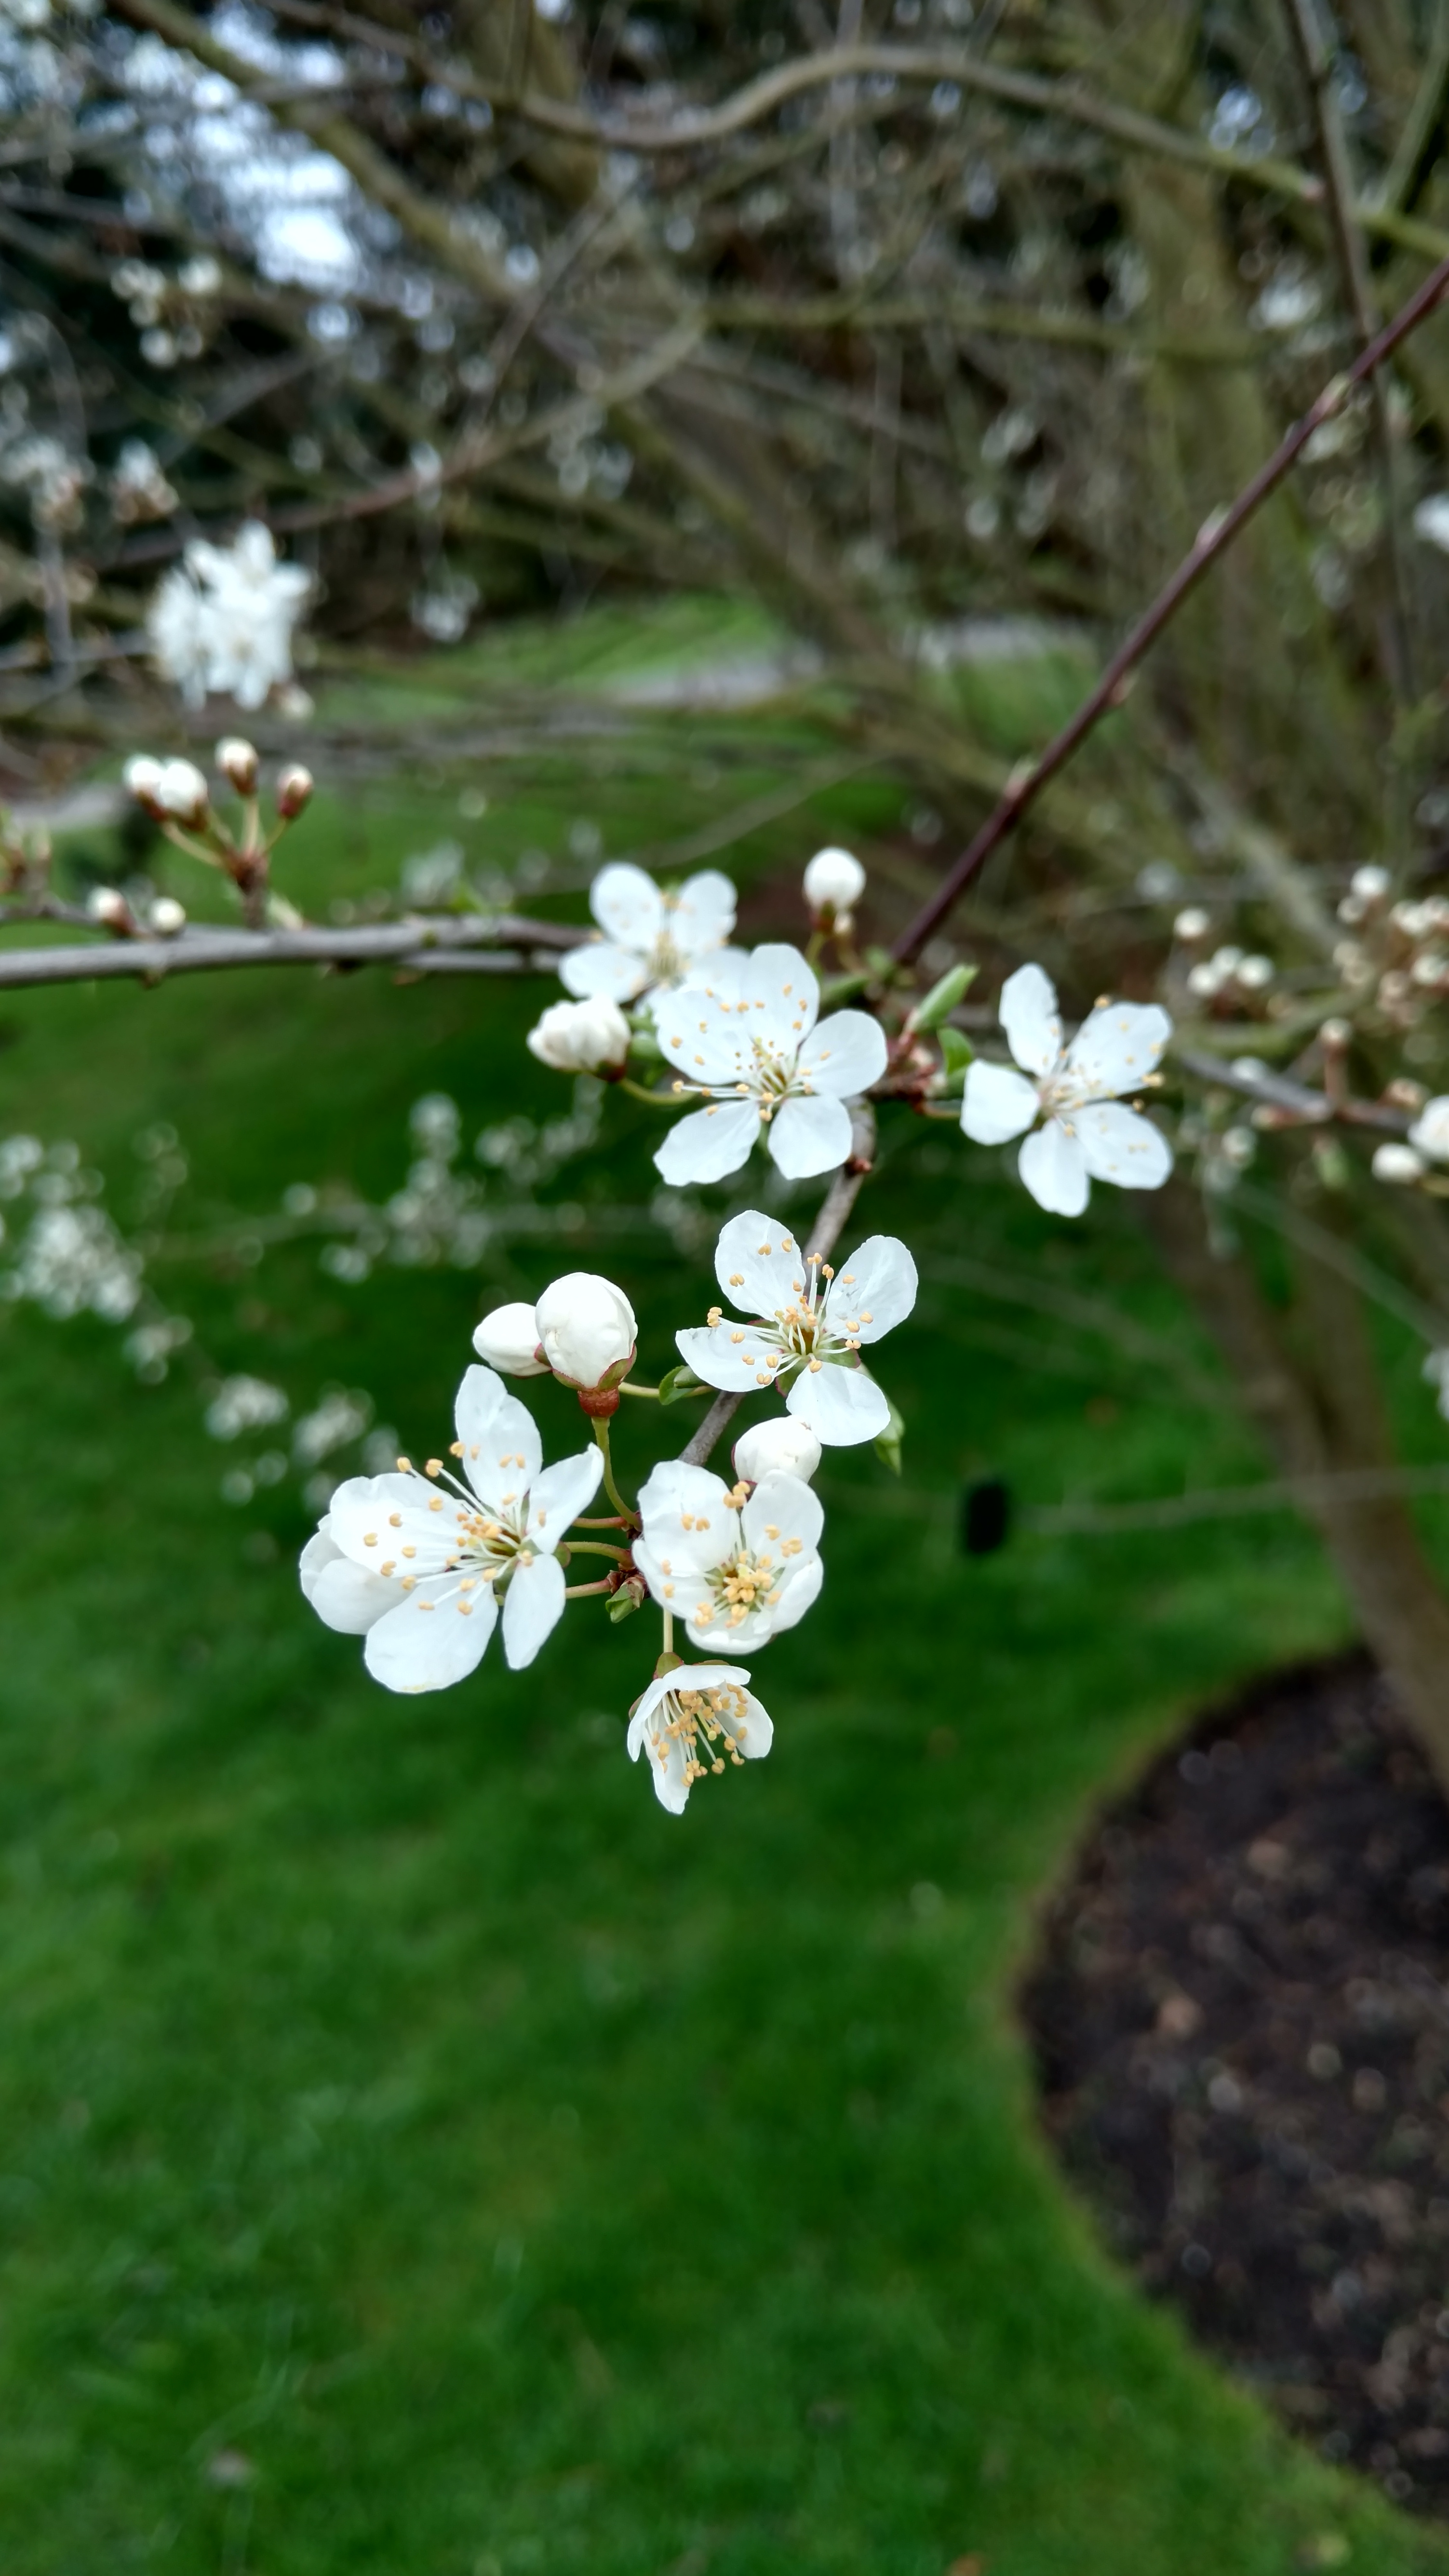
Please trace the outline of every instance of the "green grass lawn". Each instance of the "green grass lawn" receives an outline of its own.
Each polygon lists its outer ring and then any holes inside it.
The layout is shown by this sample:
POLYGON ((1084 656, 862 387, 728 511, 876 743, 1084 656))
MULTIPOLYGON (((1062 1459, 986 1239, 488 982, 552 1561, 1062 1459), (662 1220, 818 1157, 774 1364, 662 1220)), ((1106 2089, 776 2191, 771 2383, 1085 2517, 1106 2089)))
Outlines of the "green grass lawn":
MULTIPOLYGON (((1271 2576, 1331 2564, 1388 2576, 1449 2566, 1449 2548, 1289 2444, 1114 2273, 1039 2145, 1011 1998, 1037 1900, 1097 1797, 1201 1699, 1266 1663, 1339 1638, 1343 1616, 1315 1551, 1288 1519, 1112 1539, 1019 1539, 987 1561, 959 1553, 956 1500, 968 1475, 1002 1473, 1023 1502, 1155 1494, 1254 1472, 1226 1404, 1183 1389, 1183 1354, 1206 1366, 1120 1201, 1062 1227, 952 1134, 901 1122, 861 1222, 910 1232, 927 1281, 919 1317, 884 1346, 880 1372, 909 1417, 904 1480, 841 1452, 825 1468, 827 1587, 817 1610, 755 1665, 778 1731, 771 1760, 701 1789, 676 1823, 623 1755, 624 1713, 653 1665, 653 1616, 613 1629, 581 1603, 534 1670, 415 1700, 386 1697, 300 1603, 293 1559, 310 1523, 290 1484, 233 1510, 189 1380, 136 1386, 105 1327, 0 1311, 0 1396, 6 1428, 0 1766, 0 2564, 9 2576, 341 2576, 947 2576, 1271 2576), (1087 1302, 1078 1324, 1031 1303, 1034 1282, 1087 1302)), ((409 1102, 439 1088, 459 1100, 468 1134, 508 1110, 550 1115, 563 1090, 522 1052, 534 990, 275 977, 143 992, 83 988, 4 1000, 0 1127, 71 1136, 122 1180, 136 1130, 166 1118, 197 1161, 201 1201, 272 1208, 284 1182, 334 1175, 395 1187, 409 1102)), ((168 1286, 222 1366, 267 1366, 302 1398, 327 1379, 366 1386, 419 1455, 438 1444, 481 1305, 581 1262, 622 1269, 657 1367, 712 1285, 660 1237, 589 1230, 648 1197, 648 1114, 620 1101, 556 1256, 502 1247, 478 1276, 383 1269, 360 1288, 319 1277, 311 1246, 168 1286)), ((317 809, 301 862, 310 890, 384 880, 397 853, 450 829, 452 786, 317 809)), ((499 797, 486 832, 561 851, 584 789, 499 797)), ((872 820, 843 790, 765 835, 757 861, 872 820)), ((579 1414, 551 1385, 535 1391, 549 1455, 579 1442, 579 1414)), ((618 794, 605 843, 664 837, 667 796, 641 816, 618 794)), ((678 1443, 685 1419, 629 1415, 626 1462, 678 1443)))

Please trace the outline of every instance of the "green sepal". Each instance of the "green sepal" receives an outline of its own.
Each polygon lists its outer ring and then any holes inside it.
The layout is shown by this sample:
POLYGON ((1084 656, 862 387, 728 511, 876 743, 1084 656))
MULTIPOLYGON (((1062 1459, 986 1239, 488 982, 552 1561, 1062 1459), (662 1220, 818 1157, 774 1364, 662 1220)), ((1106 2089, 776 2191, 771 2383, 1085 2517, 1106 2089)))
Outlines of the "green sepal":
POLYGON ((895 1404, 888 1398, 890 1418, 887 1428, 877 1438, 874 1443, 876 1454, 893 1474, 899 1476, 902 1471, 902 1445, 905 1427, 904 1418, 895 1404))
POLYGON ((641 1580, 630 1577, 611 1597, 606 1605, 607 1615, 611 1623, 617 1624, 640 1609, 647 1596, 641 1580))
POLYGON ((665 1373, 659 1384, 658 1397, 662 1405, 667 1405, 704 1389, 705 1384, 687 1364, 681 1362, 665 1373))
POLYGON ((954 1081, 961 1078, 974 1057, 974 1050, 963 1032, 945 1025, 939 1031, 938 1036, 944 1070, 948 1080, 954 1081))

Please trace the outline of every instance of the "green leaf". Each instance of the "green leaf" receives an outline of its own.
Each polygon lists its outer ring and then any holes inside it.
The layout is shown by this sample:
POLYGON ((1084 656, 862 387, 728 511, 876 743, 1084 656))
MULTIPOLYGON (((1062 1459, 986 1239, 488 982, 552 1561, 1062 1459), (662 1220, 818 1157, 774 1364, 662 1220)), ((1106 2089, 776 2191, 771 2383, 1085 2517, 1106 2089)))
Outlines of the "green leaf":
POLYGON ((925 1031, 939 1027, 963 998, 979 971, 975 965, 957 964, 941 977, 910 1014, 910 1025, 914 1031, 925 1031))
POLYGON ((949 1079, 954 1080, 962 1075, 973 1059, 974 1051, 964 1033, 947 1025, 938 1032, 944 1069, 949 1079))
POLYGON ((664 1375, 659 1384, 659 1400, 662 1405, 668 1405, 703 1389, 706 1384, 686 1364, 680 1363, 664 1375))

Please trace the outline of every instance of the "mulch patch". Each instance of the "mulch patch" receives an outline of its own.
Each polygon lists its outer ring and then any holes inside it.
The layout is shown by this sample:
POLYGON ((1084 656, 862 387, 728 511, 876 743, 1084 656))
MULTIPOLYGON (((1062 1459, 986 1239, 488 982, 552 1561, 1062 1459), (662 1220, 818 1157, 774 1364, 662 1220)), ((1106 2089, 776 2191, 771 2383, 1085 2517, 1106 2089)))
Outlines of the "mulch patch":
POLYGON ((1374 2475, 1396 2502, 1449 2519, 1449 1813, 1373 1667, 1356 1657, 1279 1674, 1202 1719, 1094 1829, 1048 1915, 1042 1952, 1022 1995, 1037 2054, 1046 2127, 1067 2167, 1144 2286, 1179 2305, 1194 2331, 1326 2456, 1374 2475))

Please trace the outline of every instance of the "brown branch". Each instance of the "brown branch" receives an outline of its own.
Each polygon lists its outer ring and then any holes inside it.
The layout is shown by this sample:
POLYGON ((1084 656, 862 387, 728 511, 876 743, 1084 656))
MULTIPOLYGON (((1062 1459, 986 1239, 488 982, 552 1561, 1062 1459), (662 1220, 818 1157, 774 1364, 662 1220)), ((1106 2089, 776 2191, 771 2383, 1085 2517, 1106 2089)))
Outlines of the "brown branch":
POLYGON ((1229 507, 1204 524, 1192 549, 1108 663, 1096 685, 1039 758, 1016 771, 996 807, 931 898, 897 940, 893 952, 898 960, 912 961, 1041 791, 1066 765, 1101 720, 1124 701, 1128 679, 1205 575, 1284 479, 1315 431, 1342 409, 1352 389, 1369 380, 1409 335, 1439 304, 1449 286, 1449 259, 1445 259, 1346 371, 1331 381, 1229 507))
POLYGON ((465 971, 487 973, 549 972, 556 953, 583 944, 591 934, 570 926, 504 915, 485 920, 455 919, 418 920, 344 928, 308 927, 296 930, 194 929, 173 938, 129 938, 91 947, 83 944, 0 951, 0 989, 137 976, 155 982, 175 974, 231 968, 300 965, 347 968, 386 962, 409 974, 465 971))
MULTIPOLYGON (((852 1152, 834 1177, 806 1244, 805 1258, 828 1259, 851 1212, 863 1182, 872 1168, 876 1132, 874 1114, 866 1100, 856 1102, 852 1114, 852 1152)), ((700 1466, 706 1462, 744 1398, 740 1393, 720 1393, 679 1455, 681 1463, 700 1466)))

